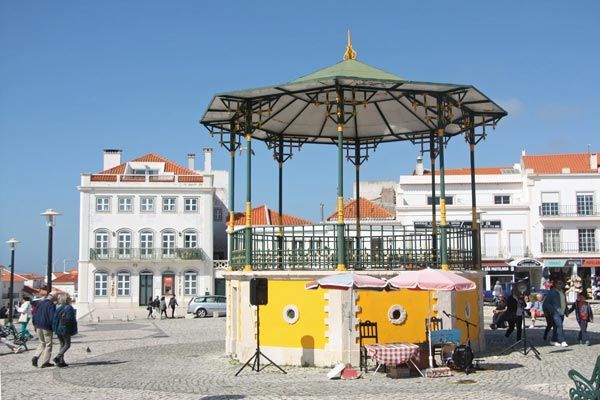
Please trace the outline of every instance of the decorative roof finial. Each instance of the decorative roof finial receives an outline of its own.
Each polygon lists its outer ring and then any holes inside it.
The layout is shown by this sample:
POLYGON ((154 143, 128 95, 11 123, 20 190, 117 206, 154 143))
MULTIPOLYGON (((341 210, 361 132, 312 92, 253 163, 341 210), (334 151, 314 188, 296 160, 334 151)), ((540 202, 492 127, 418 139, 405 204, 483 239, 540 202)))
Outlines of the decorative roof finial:
POLYGON ((344 61, 349 60, 355 60, 357 55, 356 51, 352 48, 351 38, 351 34, 349 29, 348 32, 347 47, 345 52, 343 58, 344 61))

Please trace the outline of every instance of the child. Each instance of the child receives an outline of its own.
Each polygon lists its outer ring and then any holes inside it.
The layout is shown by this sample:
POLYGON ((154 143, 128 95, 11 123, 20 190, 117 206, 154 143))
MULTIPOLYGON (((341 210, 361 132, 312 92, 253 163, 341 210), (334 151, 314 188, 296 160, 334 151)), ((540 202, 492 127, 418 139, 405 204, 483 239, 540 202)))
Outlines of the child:
POLYGON ((536 298, 537 300, 532 305, 530 309, 531 315, 531 323, 530 328, 534 328, 535 327, 536 319, 544 315, 542 307, 543 307, 543 294, 537 294, 536 298))
POLYGON ((593 315, 592 310, 583 293, 579 293, 576 301, 567 312, 567 315, 574 311, 575 311, 576 315, 576 319, 580 327, 580 331, 578 335, 578 340, 580 344, 584 343, 588 346, 590 345, 590 341, 587 338, 587 326, 588 322, 593 322, 593 315))

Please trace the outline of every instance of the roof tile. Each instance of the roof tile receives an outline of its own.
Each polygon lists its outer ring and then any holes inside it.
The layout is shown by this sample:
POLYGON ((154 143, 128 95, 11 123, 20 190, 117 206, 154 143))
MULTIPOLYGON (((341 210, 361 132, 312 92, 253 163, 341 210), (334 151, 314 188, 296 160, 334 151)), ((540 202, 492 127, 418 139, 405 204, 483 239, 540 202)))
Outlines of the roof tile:
POLYGON ((590 173, 597 172, 598 164, 595 169, 590 168, 590 154, 586 153, 574 153, 572 154, 559 154, 537 155, 527 155, 523 156, 523 162, 526 169, 532 169, 537 174, 561 174, 564 168, 569 168, 571 173, 590 173))
MULTIPOLYGON (((269 208, 265 204, 251 209, 252 226, 256 226, 260 225, 279 226, 279 213, 269 208)), ((282 219, 283 225, 287 226, 296 225, 312 225, 310 221, 284 213, 282 219)), ((245 226, 245 212, 238 212, 234 214, 234 226, 245 226)))
MULTIPOLYGON (((364 198, 360 197, 360 219, 387 219, 394 220, 394 215, 384 208, 364 198)), ((356 198, 345 205, 343 211, 343 215, 344 219, 356 219, 357 212, 356 203, 356 198)), ((337 220, 337 212, 335 212, 327 218, 328 221, 337 220)))

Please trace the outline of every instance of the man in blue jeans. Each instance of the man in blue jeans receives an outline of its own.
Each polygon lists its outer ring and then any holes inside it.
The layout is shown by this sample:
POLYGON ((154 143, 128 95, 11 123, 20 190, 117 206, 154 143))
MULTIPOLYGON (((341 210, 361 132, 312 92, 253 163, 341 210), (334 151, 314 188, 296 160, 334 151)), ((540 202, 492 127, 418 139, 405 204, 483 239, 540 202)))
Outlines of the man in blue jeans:
POLYGON ((558 280, 554 284, 554 286, 545 297, 543 303, 543 310, 553 323, 553 331, 551 341, 550 343, 555 346, 567 347, 568 345, 565 340, 563 328, 563 322, 567 307, 567 303, 565 294, 563 290, 565 282, 558 280))

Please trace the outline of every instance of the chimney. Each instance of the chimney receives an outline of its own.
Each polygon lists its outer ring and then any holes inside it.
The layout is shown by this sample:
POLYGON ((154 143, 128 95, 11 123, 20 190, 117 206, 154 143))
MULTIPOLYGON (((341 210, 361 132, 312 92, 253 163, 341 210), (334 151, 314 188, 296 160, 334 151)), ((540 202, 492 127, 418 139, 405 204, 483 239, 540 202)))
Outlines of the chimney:
POLYGON ((598 154, 596 153, 592 153, 594 154, 590 154, 590 169, 594 171, 594 172, 598 171, 598 154))
POLYGON ((416 160, 415 173, 415 175, 420 176, 422 176, 424 172, 423 161, 423 159, 421 155, 419 155, 416 160))
POLYGON ((203 149, 204 155, 204 172, 211 172, 212 170, 212 153, 213 149, 211 148, 205 148, 203 149))
POLYGON ((521 152, 521 156, 526 156, 526 151, 524 147, 521 152))
POLYGON ((103 159, 103 170, 107 170, 117 166, 121 164, 121 156, 122 150, 118 149, 104 149, 103 154, 104 152, 103 159))
POLYGON ((193 171, 195 170, 195 154, 193 153, 188 153, 187 158, 187 168, 193 171))

